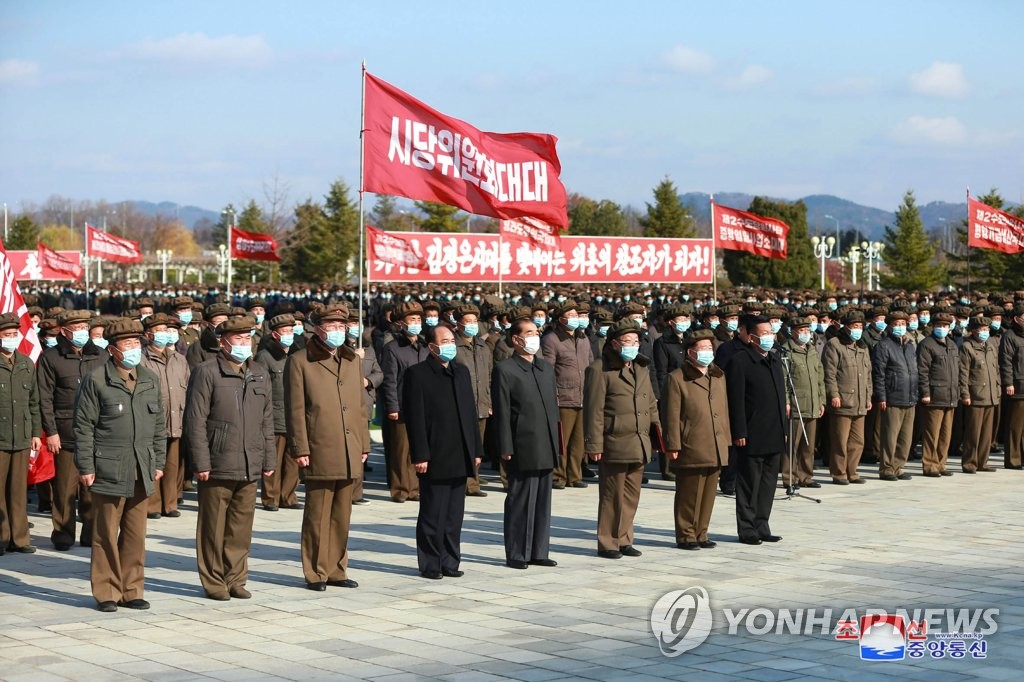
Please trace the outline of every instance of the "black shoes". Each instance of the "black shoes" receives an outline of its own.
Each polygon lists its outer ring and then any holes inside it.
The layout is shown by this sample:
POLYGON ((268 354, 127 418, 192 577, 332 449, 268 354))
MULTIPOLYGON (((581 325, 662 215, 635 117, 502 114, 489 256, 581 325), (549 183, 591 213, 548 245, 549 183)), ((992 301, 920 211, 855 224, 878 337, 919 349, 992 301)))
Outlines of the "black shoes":
POLYGON ((229 595, 234 598, 243 599, 247 599, 251 598, 251 594, 245 587, 241 586, 234 586, 229 589, 229 595))
POLYGON ((978 469, 979 472, 994 472, 996 469, 992 467, 988 466, 983 466, 978 469))
POLYGON ((464 572, 460 570, 455 570, 445 569, 443 567, 441 572, 444 577, 458 578, 463 576, 464 572))
POLYGON ((738 541, 743 544, 752 545, 758 545, 762 544, 761 538, 755 537, 740 537, 738 541))
MULTIPOLYGON (((9 546, 5 549, 8 551, 27 554, 35 553, 38 549, 34 546, 30 544, 23 546, 9 546)), ((3 554, 2 548, 0 548, 0 554, 3 554)))
POLYGON ((181 515, 180 511, 176 510, 161 514, 162 517, 177 518, 181 516, 181 515))
POLYGON ((792 495, 796 493, 797 489, 797 487, 793 485, 785 485, 785 493, 788 495, 792 495))
POLYGON ((120 602, 120 606, 131 609, 138 610, 146 610, 150 609, 150 603, 143 599, 134 599, 132 600, 120 602))
POLYGON ((326 591, 327 583, 325 582, 307 582, 306 585, 307 589, 314 591, 326 591))
POLYGON ((710 549, 715 548, 718 544, 714 541, 706 540, 699 543, 699 547, 703 549, 710 549))
POLYGON ((965 474, 975 474, 977 470, 972 469, 962 468, 962 472, 965 474))
POLYGON ((944 477, 950 477, 954 475, 952 471, 944 470, 940 472, 940 475, 944 477))
POLYGON ((270 512, 277 512, 280 508, 276 505, 264 504, 263 507, 264 510, 270 512))
POLYGON ((813 489, 821 488, 821 484, 814 480, 808 482, 800 484, 800 487, 807 488, 815 488, 813 489))
POLYGON ((598 550, 597 555, 600 557, 608 559, 618 559, 622 558, 623 554, 620 550, 598 550))
POLYGON ((147 513, 147 519, 148 519, 152 520, 161 518, 161 514, 157 512, 153 512, 151 513, 147 513))
POLYGON ((549 559, 536 559, 529 561, 529 565, 535 565, 545 567, 553 567, 557 566, 557 562, 553 560, 549 559))
POLYGON ((898 479, 896 475, 890 474, 879 474, 879 480, 886 481, 897 481, 898 479))
POLYGON ((304 508, 304 507, 303 503, 297 502, 296 503, 289 505, 284 505, 284 509, 300 510, 304 508))
POLYGON ((677 548, 684 550, 692 551, 701 549, 701 544, 697 542, 690 542, 688 541, 686 542, 677 543, 677 548))
POLYGON ((343 580, 327 580, 325 584, 333 587, 352 588, 358 588, 358 583, 351 579, 345 579, 343 580))
POLYGON ((635 549, 631 544, 626 546, 620 547, 620 553, 624 556, 633 557, 637 557, 642 556, 642 551, 635 549))
POLYGON ((935 478, 941 477, 941 473, 937 472, 933 472, 929 471, 930 472, 925 472, 922 474, 926 477, 935 478))
POLYGON ((781 541, 783 538, 777 535, 769 535, 765 536, 761 536, 760 539, 762 542, 775 543, 781 541))
POLYGON ((520 561, 514 560, 507 560, 506 565, 511 568, 516 569, 522 570, 528 568, 527 562, 520 561))
POLYGON ((69 551, 73 543, 61 542, 55 542, 54 546, 57 551, 64 552, 69 551))
POLYGON ((561 490, 565 489, 566 485, 563 483, 553 483, 552 487, 556 490, 561 490))
POLYGON ((581 481, 577 481, 573 483, 572 482, 571 487, 576 488, 587 488, 588 486, 587 482, 581 481))
POLYGON ((859 477, 855 479, 851 479, 848 481, 852 484, 864 484, 867 482, 862 478, 859 477))
POLYGON ((436 580, 441 580, 443 575, 439 572, 433 571, 425 571, 421 572, 421 576, 427 579, 436 580))
POLYGON ((487 497, 488 494, 484 491, 480 490, 478 490, 474 492, 467 492, 467 496, 472 497, 487 497))
POLYGON ((106 613, 112 613, 117 611, 117 604, 113 601, 106 601, 98 603, 97 608, 98 611, 106 613))
POLYGON ((838 485, 843 485, 841 486, 849 485, 850 482, 846 479, 839 479, 833 478, 832 480, 833 484, 838 485))

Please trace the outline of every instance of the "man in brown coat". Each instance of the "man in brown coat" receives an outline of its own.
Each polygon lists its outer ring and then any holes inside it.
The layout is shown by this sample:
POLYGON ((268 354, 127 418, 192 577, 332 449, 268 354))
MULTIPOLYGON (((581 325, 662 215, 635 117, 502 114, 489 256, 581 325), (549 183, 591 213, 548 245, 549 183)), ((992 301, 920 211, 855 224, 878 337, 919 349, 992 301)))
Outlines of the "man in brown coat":
POLYGON ((652 385, 649 367, 652 360, 639 354, 639 330, 629 318, 623 318, 610 328, 602 356, 586 369, 583 393, 584 449, 591 460, 599 463, 599 502, 597 527, 598 555, 604 558, 617 559, 626 556, 636 557, 642 555, 633 545, 633 522, 639 501, 644 465, 651 460, 653 450, 650 435, 653 425, 660 428, 656 396, 652 385))
POLYGON ((285 413, 289 450, 304 475, 306 497, 301 536, 301 557, 307 589, 324 591, 328 585, 355 589, 359 584, 347 577, 348 556, 347 551, 354 485, 361 476, 371 445, 364 404, 364 387, 361 359, 345 342, 349 314, 346 306, 337 303, 315 311, 310 317, 315 331, 304 348, 291 354, 286 365, 285 390, 285 413))
POLYGON ((922 463, 923 475, 927 477, 952 476, 946 465, 952 434, 955 408, 959 402, 959 351, 955 342, 949 335, 955 316, 945 312, 937 312, 932 317, 932 335, 921 342, 918 348, 918 372, 920 401, 924 406, 922 424, 922 463))
POLYGON ((731 433, 725 375, 713 362, 715 334, 711 329, 702 329, 693 333, 684 343, 686 347, 686 363, 669 374, 663 394, 665 443, 671 466, 676 475, 674 508, 676 542, 679 549, 694 550, 715 548, 716 543, 708 538, 707 532, 713 509, 719 472, 728 462, 728 451, 731 433))
POLYGON ((831 447, 829 463, 833 483, 840 485, 852 483, 865 483, 857 471, 864 448, 865 428, 865 416, 871 408, 872 374, 870 352, 862 337, 865 317, 861 311, 849 311, 843 318, 843 326, 837 335, 829 340, 826 344, 822 359, 825 375, 825 388, 831 414, 829 440, 831 447))
MULTIPOLYGON (((455 308, 456 327, 454 331, 457 354, 454 362, 464 366, 469 370, 476 408, 478 429, 481 441, 484 437, 487 421, 491 414, 491 402, 490 387, 493 364, 493 352, 484 338, 480 336, 479 309, 473 303, 465 303, 455 308)), ((467 481, 467 496, 486 497, 487 493, 481 490, 479 473, 478 469, 467 481)))
POLYGON ((959 382, 961 403, 964 407, 964 433, 962 457, 962 472, 970 474, 995 471, 988 464, 988 456, 994 433, 996 410, 1002 395, 998 359, 998 347, 990 338, 991 319, 986 317, 973 317, 968 322, 968 335, 960 349, 960 373, 959 382))

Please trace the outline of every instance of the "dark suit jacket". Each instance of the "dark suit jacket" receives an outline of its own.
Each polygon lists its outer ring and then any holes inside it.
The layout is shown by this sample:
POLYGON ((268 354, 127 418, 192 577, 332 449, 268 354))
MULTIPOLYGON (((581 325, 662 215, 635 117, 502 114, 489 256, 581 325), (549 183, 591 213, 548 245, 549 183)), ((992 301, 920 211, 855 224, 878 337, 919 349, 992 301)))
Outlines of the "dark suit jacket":
POLYGON ((430 355, 427 359, 408 368, 404 376, 402 402, 412 462, 429 462, 426 476, 433 481, 467 477, 475 471, 474 458, 481 457, 483 450, 479 432, 476 404, 469 371, 465 366, 450 361, 446 369, 435 356, 430 355))
POLYGON ((731 432, 734 441, 741 438, 747 438, 747 445, 736 449, 739 455, 754 456, 781 453, 786 450, 786 430, 788 422, 785 412, 786 403, 784 379, 780 360, 777 354, 770 352, 764 357, 756 350, 748 346, 733 355, 726 370, 726 381, 729 404, 731 432))
POLYGON ((511 454, 512 458, 508 463, 509 469, 520 472, 552 470, 556 465, 560 454, 559 417, 554 367, 536 355, 532 363, 515 356, 497 364, 492 373, 492 414, 488 426, 488 439, 494 442, 497 454, 511 454))

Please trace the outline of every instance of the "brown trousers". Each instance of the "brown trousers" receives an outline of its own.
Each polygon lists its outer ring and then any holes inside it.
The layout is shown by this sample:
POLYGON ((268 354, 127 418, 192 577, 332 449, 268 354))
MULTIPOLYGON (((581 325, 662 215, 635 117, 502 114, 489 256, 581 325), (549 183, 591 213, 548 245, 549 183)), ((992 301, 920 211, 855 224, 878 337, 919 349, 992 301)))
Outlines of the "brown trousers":
POLYGON ((165 514, 177 510, 178 505, 177 501, 182 492, 179 483, 181 463, 180 458, 180 438, 168 438, 166 442, 166 460, 162 477, 159 481, 155 482, 153 494, 148 498, 148 512, 165 514))
POLYGON ((27 497, 27 476, 29 460, 29 449, 17 451, 0 451, 0 550, 9 547, 24 547, 31 544, 28 522, 27 497))
POLYGON ((257 485, 255 481, 210 480, 198 482, 198 515, 196 535, 197 563, 201 582, 207 594, 225 594, 233 587, 242 587, 247 583, 247 561, 250 549, 257 485))
POLYGON ((295 505, 298 501, 296 492, 299 484, 299 478, 298 467, 294 459, 286 454, 287 438, 285 433, 275 434, 276 452, 276 464, 274 472, 270 477, 262 477, 262 504, 267 506, 288 507, 295 505))
POLYGON ((996 406, 964 406, 964 435, 962 455, 962 471, 975 471, 988 466, 988 458, 992 443, 995 424, 996 406))
POLYGON ((301 531, 301 558, 304 576, 307 583, 325 582, 329 580, 345 580, 348 560, 347 549, 351 517, 354 480, 347 480, 306 481, 306 498, 301 531))
POLYGON ((144 598, 144 566, 148 500, 142 480, 137 478, 133 498, 125 498, 94 493, 92 497, 93 529, 90 570, 91 591, 97 603, 106 601, 123 602, 144 598))
POLYGON ((783 485, 810 483, 813 479, 815 446, 817 438, 818 418, 803 418, 803 423, 808 438, 804 440, 804 432, 800 425, 800 419, 794 419, 790 420, 791 429, 790 436, 794 444, 793 463, 794 471, 790 471, 790 460, 788 452, 783 453, 781 469, 783 485))
MULTIPOLYGON (((467 494, 480 492, 480 484, 479 465, 476 465, 474 471, 474 475, 467 478, 466 490, 467 494)), ((481 440, 483 443, 487 422, 487 418, 478 419, 478 428, 481 440)))
POLYGON ((553 471, 553 484, 558 485, 571 485, 583 479, 584 440, 583 434, 584 424, 582 408, 569 408, 559 407, 559 414, 561 429, 561 435, 565 452, 563 457, 559 458, 558 465, 553 471))
POLYGON ((859 476, 857 470, 863 453, 865 433, 865 416, 845 416, 832 414, 830 420, 830 436, 831 454, 829 464, 830 472, 833 479, 838 480, 857 480, 859 476))
POLYGON ((389 488, 392 499, 419 497, 419 484, 411 458, 410 448, 405 423, 401 421, 395 421, 385 418, 383 422, 383 429, 385 456, 389 488))
POLYGON ((599 502, 597 524, 598 551, 616 551, 623 547, 633 544, 634 533, 633 522, 639 502, 644 467, 643 463, 619 464, 607 463, 602 460, 599 464, 599 502))
POLYGON ((940 473, 945 470, 949 447, 951 440, 954 415, 954 408, 928 407, 924 411, 924 415, 922 427, 922 464, 923 474, 940 473))
POLYGON ((708 541, 707 533, 714 504, 720 471, 718 467, 691 468, 676 469, 674 507, 676 543, 708 541))
POLYGON ((897 476, 901 475, 909 457, 913 443, 913 439, 916 407, 896 407, 887 405, 887 409, 880 412, 880 422, 882 430, 881 448, 879 454, 879 476, 886 475, 897 476))
POLYGON ((1013 397, 1004 401, 1002 409, 1005 413, 1006 431, 1004 466, 1020 467, 1022 463, 1022 455, 1024 455, 1024 397, 1013 397))
POLYGON ((62 449, 54 456, 55 476, 53 480, 52 516, 52 528, 51 539, 54 544, 62 543, 74 544, 76 535, 76 497, 77 499, 77 513, 82 517, 81 542, 82 546, 90 546, 92 542, 91 492, 79 483, 79 472, 75 463, 73 450, 62 449))

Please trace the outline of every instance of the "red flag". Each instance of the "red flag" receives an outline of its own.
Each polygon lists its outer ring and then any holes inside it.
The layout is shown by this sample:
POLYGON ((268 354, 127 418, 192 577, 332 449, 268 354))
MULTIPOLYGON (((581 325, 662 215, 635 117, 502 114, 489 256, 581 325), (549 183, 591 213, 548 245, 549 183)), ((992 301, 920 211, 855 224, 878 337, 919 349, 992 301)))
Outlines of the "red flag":
POLYGON ((42 351, 41 346, 29 315, 28 310, 14 276, 14 272, 2 243, 0 243, 0 314, 13 312, 18 315, 20 324, 19 328, 21 339, 18 350, 29 357, 35 363, 42 351))
POLYGON ((139 242, 118 237, 96 229, 86 223, 87 233, 87 255, 121 263, 134 263, 143 260, 139 242))
POLYGON ((509 241, 518 242, 525 241, 540 248, 551 251, 557 249, 559 245, 560 232, 558 228, 532 218, 523 218, 516 220, 501 220, 500 225, 500 231, 503 238, 509 241))
POLYGON ((57 252, 51 249, 41 242, 37 242, 38 258, 40 264, 60 274, 65 275, 73 279, 81 279, 84 274, 84 268, 79 264, 73 262, 57 252))
POLYGON ((371 262, 376 261, 387 263, 413 269, 424 269, 428 266, 426 258, 420 254, 419 250, 405 238, 395 233, 385 232, 377 228, 367 225, 367 252, 371 262))
POLYGON ((723 206, 712 204, 714 238, 718 247, 726 249, 745 251, 768 258, 787 259, 788 241, 789 225, 779 220, 723 206))
POLYGON ((566 192, 559 178, 560 166, 556 150, 557 138, 549 134, 483 132, 463 121, 445 115, 386 82, 365 72, 364 189, 369 192, 397 195, 456 206, 471 213, 505 219, 532 217, 558 227, 568 227, 566 192))
POLYGON ((1014 254, 1024 251, 1024 220, 1011 214, 986 205, 968 196, 968 246, 998 250, 1005 253, 1014 254))
POLYGON ((280 261, 277 251, 277 244, 274 238, 266 234, 243 231, 235 227, 230 228, 231 236, 231 257, 239 259, 270 261, 280 261))

